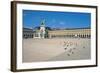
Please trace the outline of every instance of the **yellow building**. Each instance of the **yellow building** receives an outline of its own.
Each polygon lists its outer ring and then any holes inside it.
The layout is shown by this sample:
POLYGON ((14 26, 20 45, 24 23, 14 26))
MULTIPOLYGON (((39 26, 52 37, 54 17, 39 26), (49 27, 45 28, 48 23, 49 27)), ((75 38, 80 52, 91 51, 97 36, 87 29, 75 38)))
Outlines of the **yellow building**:
MULTIPOLYGON (((91 36, 91 29, 89 28, 73 28, 75 29, 70 29, 62 30, 64 29, 60 30, 48 30, 48 34, 44 34, 47 35, 49 36, 47 37, 43 37, 46 38, 90 38, 91 36)), ((23 33, 23 38, 40 38, 39 34, 40 36, 39 32, 41 32, 39 30, 33 31, 32 29, 26 28, 28 29, 24 28, 23 33)))
POLYGON ((49 38, 62 38, 66 37, 73 38, 90 38, 91 36, 91 29, 89 28, 74 28, 76 29, 72 29, 60 30, 56 30, 48 31, 49 38))

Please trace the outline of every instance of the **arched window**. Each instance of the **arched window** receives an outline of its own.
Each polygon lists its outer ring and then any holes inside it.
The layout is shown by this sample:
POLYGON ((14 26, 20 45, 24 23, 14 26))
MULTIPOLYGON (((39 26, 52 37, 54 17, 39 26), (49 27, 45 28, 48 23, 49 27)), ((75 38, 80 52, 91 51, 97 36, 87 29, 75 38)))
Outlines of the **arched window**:
POLYGON ((33 34, 32 33, 31 38, 33 38, 33 34))
POLYGON ((86 35, 85 33, 85 38, 87 38, 86 35))
POLYGON ((83 38, 85 38, 85 34, 83 34, 83 38))
POLYGON ((89 37, 87 34, 87 39, 89 37))
POLYGON ((79 36, 80 37, 81 37, 80 33, 79 36))

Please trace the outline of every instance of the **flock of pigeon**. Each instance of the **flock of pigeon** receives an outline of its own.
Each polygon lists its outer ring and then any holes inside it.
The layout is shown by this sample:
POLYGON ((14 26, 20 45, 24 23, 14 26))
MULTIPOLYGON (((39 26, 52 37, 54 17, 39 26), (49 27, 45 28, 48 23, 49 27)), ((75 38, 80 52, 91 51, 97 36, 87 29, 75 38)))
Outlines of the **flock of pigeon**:
POLYGON ((64 41, 63 43, 63 47, 66 52, 68 52, 67 55, 70 56, 72 54, 74 54, 74 52, 77 48, 78 45, 77 42, 73 43, 74 42, 68 42, 64 41))

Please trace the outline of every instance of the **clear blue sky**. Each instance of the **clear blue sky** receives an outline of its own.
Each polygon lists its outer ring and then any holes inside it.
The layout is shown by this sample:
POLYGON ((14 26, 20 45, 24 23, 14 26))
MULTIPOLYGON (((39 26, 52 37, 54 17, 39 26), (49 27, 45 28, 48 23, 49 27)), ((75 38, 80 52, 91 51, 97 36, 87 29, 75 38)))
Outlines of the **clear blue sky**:
POLYGON ((89 27, 90 29, 91 23, 91 14, 90 13, 86 13, 72 12, 62 12, 48 11, 42 11, 28 10, 23 10, 23 27, 32 27, 33 28, 41 25, 40 24, 45 18, 45 24, 47 27, 56 28, 80 28, 89 27))

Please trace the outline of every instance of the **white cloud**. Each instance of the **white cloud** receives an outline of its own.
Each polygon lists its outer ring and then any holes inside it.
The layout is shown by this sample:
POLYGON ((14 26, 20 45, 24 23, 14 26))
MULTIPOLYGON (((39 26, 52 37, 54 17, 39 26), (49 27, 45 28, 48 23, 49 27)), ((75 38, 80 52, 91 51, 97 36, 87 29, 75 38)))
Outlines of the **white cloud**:
POLYGON ((66 22, 62 21, 58 23, 61 25, 65 25, 65 23, 66 22))

